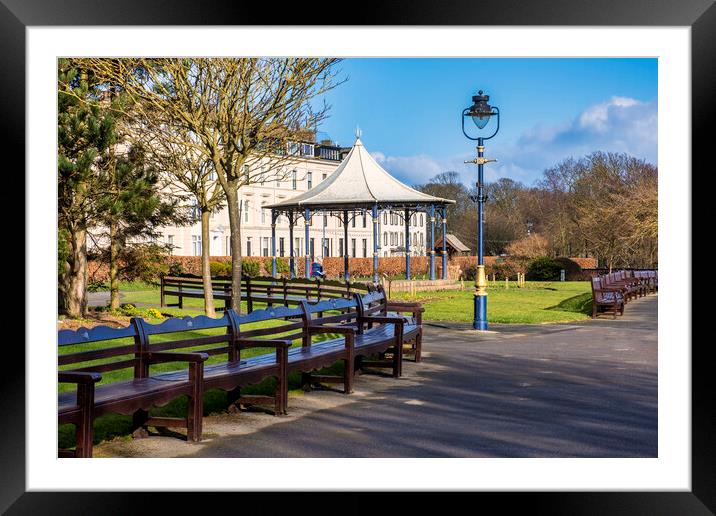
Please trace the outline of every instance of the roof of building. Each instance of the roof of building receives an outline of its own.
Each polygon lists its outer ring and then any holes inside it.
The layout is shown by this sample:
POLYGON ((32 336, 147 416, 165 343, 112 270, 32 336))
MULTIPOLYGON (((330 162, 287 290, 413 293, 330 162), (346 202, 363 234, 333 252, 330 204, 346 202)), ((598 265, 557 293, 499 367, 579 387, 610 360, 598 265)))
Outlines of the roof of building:
MULTIPOLYGON (((468 252, 471 250, 463 243, 453 234, 447 233, 447 245, 452 248, 459 252, 468 252)), ((443 247, 443 240, 441 237, 435 244, 435 248, 439 248, 443 247)))
POLYGON ((416 190, 397 180, 381 167, 365 148, 358 137, 352 148, 340 165, 329 177, 307 192, 281 202, 265 206, 266 208, 283 209, 332 209, 344 209, 350 207, 366 208, 377 204, 385 206, 406 207, 421 205, 440 205, 451 204, 456 201, 431 196, 416 190))

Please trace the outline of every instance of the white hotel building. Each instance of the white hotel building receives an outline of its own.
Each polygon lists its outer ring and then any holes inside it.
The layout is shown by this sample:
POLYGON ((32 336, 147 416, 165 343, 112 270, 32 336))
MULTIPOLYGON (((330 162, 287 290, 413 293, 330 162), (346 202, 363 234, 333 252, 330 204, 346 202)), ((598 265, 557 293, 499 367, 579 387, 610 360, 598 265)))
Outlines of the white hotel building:
MULTIPOLYGON (((275 180, 243 186, 239 192, 242 225, 241 232, 243 256, 271 256, 271 211, 264 206, 284 201, 309 190, 328 178, 338 167, 350 148, 341 148, 325 140, 320 143, 306 142, 291 146, 291 152, 298 157, 281 180, 275 180)), ((309 231, 309 242, 312 260, 327 257, 343 256, 344 246, 344 229, 339 218, 318 213, 313 216, 309 231)), ((405 256, 405 227, 401 213, 385 210, 380 213, 379 233, 381 240, 379 244, 380 256, 405 256)), ((163 241, 173 247, 172 254, 180 256, 201 256, 201 225, 198 217, 194 224, 182 227, 164 227, 160 230, 163 241)), ((349 225, 347 248, 349 257, 373 257, 372 221, 370 212, 356 212, 349 225)), ((210 221, 210 256, 229 256, 229 212, 225 207, 212 215, 210 221)), ((428 219, 426 213, 415 213, 410 222, 410 251, 413 256, 426 255, 428 219)), ((276 226, 276 256, 289 257, 289 224, 286 216, 280 216, 276 226)), ((294 256, 305 256, 305 236, 303 219, 294 224, 294 256)))

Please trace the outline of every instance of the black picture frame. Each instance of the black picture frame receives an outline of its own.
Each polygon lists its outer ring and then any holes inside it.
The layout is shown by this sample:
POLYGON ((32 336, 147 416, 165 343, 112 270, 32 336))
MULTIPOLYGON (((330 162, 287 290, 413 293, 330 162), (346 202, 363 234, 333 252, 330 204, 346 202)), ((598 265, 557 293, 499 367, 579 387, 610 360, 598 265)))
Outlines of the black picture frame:
MULTIPOLYGON (((0 0, 0 69, 3 73, 0 92, 3 156, 21 155, 20 163, 12 166, 17 171, 24 162, 24 155, 16 151, 25 147, 25 28, 29 26, 76 25, 362 25, 467 25, 690 26, 692 38, 692 105, 699 109, 692 109, 692 178, 710 172, 710 126, 716 118, 716 7, 713 0, 596 0, 591 2, 570 0, 461 0, 448 3, 409 0, 360 3, 360 8, 343 13, 336 5, 326 9, 318 4, 296 8, 278 8, 259 2, 176 0, 129 0, 100 3, 87 0, 0 0)), ((708 354, 708 338, 692 349, 692 488, 691 492, 527 493, 477 494, 501 504, 501 511, 527 502, 530 512, 560 514, 713 514, 716 510, 716 418, 712 394, 716 390, 708 354)), ((25 492, 25 354, 15 353, 11 366, 3 365, 0 411, 4 422, 0 450, 0 510, 9 514, 113 514, 138 512, 136 493, 25 492)), ((153 496, 142 495, 142 503, 155 503, 164 510, 186 507, 188 497, 195 498, 198 494, 157 494, 153 496)), ((211 494, 214 508, 236 500, 237 495, 252 505, 259 501, 258 494, 211 494)), ((399 503, 401 511, 412 510, 405 497, 379 497, 384 510, 399 503)), ((693 303, 692 320, 706 320, 705 306, 693 303)), ((305 495, 311 505, 321 503, 315 495, 305 495)), ((422 496, 412 496, 412 503, 422 504, 422 496)), ((689 346, 690 342, 678 342, 671 345, 689 346)), ((360 494, 350 494, 358 502, 360 494)))

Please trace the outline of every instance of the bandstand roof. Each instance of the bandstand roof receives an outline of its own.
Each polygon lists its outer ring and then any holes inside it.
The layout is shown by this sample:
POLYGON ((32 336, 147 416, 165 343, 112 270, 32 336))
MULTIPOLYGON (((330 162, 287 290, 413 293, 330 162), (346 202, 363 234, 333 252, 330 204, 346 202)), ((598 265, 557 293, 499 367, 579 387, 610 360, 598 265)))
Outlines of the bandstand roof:
POLYGON ((307 192, 281 202, 265 206, 277 210, 330 209, 368 208, 377 205, 387 207, 408 208, 421 206, 455 204, 454 200, 439 198, 418 191, 397 180, 379 165, 366 149, 358 137, 351 150, 339 166, 329 177, 307 192))

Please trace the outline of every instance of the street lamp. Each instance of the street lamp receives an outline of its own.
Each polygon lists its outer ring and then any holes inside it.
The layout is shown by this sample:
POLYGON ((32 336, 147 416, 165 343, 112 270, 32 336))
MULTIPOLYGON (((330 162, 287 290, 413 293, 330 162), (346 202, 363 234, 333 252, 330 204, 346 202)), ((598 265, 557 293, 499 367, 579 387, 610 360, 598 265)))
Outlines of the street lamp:
POLYGON ((464 162, 478 164, 477 198, 478 208, 478 225, 477 229, 478 237, 477 271, 474 298, 474 313, 473 328, 477 330, 488 330, 487 315, 487 283, 484 268, 484 248, 483 244, 484 206, 486 199, 484 191, 483 164, 496 161, 495 159, 488 159, 484 157, 484 141, 495 136, 499 130, 499 108, 488 105, 489 97, 480 90, 477 95, 472 97, 473 103, 470 107, 464 109, 462 113, 462 132, 469 139, 477 142, 477 158, 464 162), (480 134, 487 126, 492 117, 496 117, 496 129, 488 136, 480 135, 473 137, 469 135, 465 128, 465 119, 470 117, 480 134))

